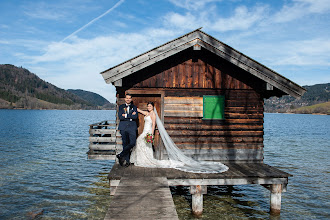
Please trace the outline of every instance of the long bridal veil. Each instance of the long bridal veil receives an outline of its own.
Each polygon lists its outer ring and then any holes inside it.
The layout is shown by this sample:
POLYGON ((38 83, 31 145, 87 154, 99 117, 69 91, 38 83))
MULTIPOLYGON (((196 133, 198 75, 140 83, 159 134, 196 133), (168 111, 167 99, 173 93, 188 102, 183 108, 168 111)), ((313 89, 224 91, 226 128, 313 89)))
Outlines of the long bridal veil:
POLYGON ((176 145, 168 134, 164 127, 164 126, 157 113, 156 108, 154 108, 154 111, 156 115, 156 123, 162 140, 166 149, 169 159, 170 160, 175 162, 176 161, 181 162, 182 165, 179 165, 174 168, 177 169, 188 172, 201 173, 219 173, 224 172, 228 170, 227 166, 219 162, 207 161, 197 161, 190 157, 185 155, 176 145))

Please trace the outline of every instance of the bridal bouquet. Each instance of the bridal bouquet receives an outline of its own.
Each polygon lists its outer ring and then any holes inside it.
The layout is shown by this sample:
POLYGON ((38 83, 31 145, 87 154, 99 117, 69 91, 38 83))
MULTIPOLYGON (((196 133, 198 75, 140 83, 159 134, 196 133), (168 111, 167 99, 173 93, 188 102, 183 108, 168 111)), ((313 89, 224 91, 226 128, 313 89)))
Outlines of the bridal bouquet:
POLYGON ((154 135, 149 133, 147 133, 147 134, 144 139, 145 139, 146 144, 147 143, 149 143, 153 144, 154 140, 154 135))

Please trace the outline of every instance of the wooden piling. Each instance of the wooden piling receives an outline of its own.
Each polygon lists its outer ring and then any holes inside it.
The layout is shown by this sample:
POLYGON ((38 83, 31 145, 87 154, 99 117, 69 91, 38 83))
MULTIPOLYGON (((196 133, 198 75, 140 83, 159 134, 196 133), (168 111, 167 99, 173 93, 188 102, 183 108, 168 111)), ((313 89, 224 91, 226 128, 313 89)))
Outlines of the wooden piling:
POLYGON ((282 188, 282 184, 273 184, 271 185, 270 186, 270 214, 275 215, 280 215, 281 207, 281 198, 282 188))
POLYGON ((203 185, 194 185, 190 186, 190 192, 192 195, 192 214, 197 217, 201 216, 203 212, 203 194, 207 194, 207 186, 203 185))

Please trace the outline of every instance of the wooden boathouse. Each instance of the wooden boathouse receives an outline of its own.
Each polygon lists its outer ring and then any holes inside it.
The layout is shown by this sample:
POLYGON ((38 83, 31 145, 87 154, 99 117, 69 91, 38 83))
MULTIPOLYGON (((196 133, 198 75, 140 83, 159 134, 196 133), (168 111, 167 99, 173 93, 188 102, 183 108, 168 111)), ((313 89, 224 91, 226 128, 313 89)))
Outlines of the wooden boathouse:
MULTIPOLYGON (((296 98, 303 96, 305 89, 263 65, 198 29, 106 70, 101 73, 106 83, 116 86, 117 107, 124 102, 125 93, 132 93, 134 105, 145 110, 147 101, 153 101, 160 117, 167 131, 177 146, 187 154, 199 160, 208 160, 221 161, 230 167, 226 173, 208 175, 187 173, 170 169, 156 169, 152 171, 132 166, 125 169, 116 164, 110 172, 109 177, 112 195, 120 184, 122 178, 134 177, 136 171, 140 176, 166 178, 169 186, 182 185, 190 186, 193 197, 193 211, 197 214, 202 212, 202 195, 207 193, 207 185, 223 185, 260 184, 271 191, 270 206, 271 213, 280 213, 281 201, 281 193, 286 190, 289 174, 263 163, 263 133, 264 99, 273 96, 291 95, 296 98)), ((91 141, 91 152, 110 152, 114 155, 122 150, 120 133, 113 128, 107 137, 109 142, 105 145, 103 141, 97 142, 102 137, 102 133, 95 126, 101 125, 100 129, 109 126, 118 126, 119 120, 117 115, 116 122, 111 123, 91 125, 91 138, 98 134, 98 139, 91 141)), ((159 159, 166 159, 166 152, 163 148, 160 138, 156 136, 155 149, 155 157, 159 159)), ((138 134, 143 131, 143 116, 139 116, 138 125, 138 134)))

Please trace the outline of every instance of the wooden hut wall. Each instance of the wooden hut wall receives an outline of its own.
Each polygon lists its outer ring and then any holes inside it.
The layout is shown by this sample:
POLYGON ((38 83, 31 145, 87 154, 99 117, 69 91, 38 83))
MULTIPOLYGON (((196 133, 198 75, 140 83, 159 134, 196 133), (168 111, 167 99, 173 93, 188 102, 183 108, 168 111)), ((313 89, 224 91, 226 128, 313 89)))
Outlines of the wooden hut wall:
POLYGON ((169 60, 161 65, 155 65, 151 68, 147 68, 123 79, 123 85, 130 85, 129 88, 116 88, 122 98, 124 91, 128 89, 132 90, 136 89, 155 90, 159 90, 164 91, 164 102, 162 107, 164 115, 164 124, 166 129, 176 144, 188 154, 192 155, 198 159, 230 161, 263 161, 263 98, 258 91, 261 90, 264 83, 239 68, 204 51, 204 56, 192 57, 186 54, 182 54, 175 59, 169 60), (225 120, 203 120, 203 95, 225 95, 225 120))

